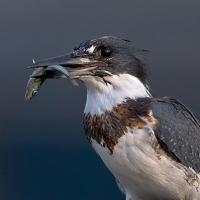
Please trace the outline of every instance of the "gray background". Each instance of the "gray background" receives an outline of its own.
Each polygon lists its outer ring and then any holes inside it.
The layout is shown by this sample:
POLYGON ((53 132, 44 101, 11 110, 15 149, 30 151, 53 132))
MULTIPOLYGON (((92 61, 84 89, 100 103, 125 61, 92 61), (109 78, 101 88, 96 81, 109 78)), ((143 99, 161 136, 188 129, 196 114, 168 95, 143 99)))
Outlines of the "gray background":
POLYGON ((73 87, 69 81, 63 80, 48 80, 36 98, 28 103, 23 100, 26 82, 31 72, 24 69, 31 63, 32 58, 39 59, 66 53, 81 41, 105 35, 114 35, 129 39, 135 42, 135 46, 151 50, 148 60, 148 68, 150 75, 150 85, 154 96, 170 96, 177 97, 193 110, 196 116, 200 116, 200 108, 199 104, 200 98, 199 81, 200 63, 200 0, 148 0, 111 1, 103 0, 99 1, 89 0, 17 0, 0 0, 0 7, 0 92, 0 200, 63 200, 70 199, 74 200, 83 199, 91 200, 114 199, 123 199, 122 194, 118 191, 113 178, 92 149, 85 138, 81 122, 81 118, 84 106, 86 92, 83 86, 73 87))

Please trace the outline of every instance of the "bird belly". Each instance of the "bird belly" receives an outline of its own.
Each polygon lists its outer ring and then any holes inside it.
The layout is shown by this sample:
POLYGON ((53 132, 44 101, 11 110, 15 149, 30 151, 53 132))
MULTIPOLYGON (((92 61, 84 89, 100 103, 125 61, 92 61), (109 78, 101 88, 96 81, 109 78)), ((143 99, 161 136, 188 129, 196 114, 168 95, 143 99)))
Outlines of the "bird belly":
POLYGON ((200 199, 200 195, 198 188, 200 182, 198 181, 199 177, 194 171, 183 166, 168 155, 162 150, 158 149, 155 144, 157 140, 152 129, 130 129, 120 138, 114 148, 113 153, 112 153, 105 147, 93 140, 92 141, 92 145, 112 173, 119 182, 126 194, 126 199, 129 200, 181 200, 195 200, 200 199), (190 181, 189 178, 191 174, 197 177, 194 181, 190 181))

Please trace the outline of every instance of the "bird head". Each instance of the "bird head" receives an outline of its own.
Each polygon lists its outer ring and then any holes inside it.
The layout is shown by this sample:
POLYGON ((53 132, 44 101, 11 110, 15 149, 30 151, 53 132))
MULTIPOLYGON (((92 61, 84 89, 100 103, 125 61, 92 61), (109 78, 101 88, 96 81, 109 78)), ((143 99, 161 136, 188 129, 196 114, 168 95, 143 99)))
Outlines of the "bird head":
POLYGON ((93 95, 105 97, 106 94, 108 101, 113 101, 113 98, 117 100, 116 103, 120 101, 124 98, 135 98, 149 95, 147 87, 147 80, 142 57, 146 52, 146 50, 142 50, 134 47, 133 43, 130 41, 110 36, 106 36, 96 39, 92 39, 80 44, 77 48, 76 46, 73 51, 67 55, 55 57, 37 62, 30 67, 35 69, 27 86, 26 99, 30 99, 33 95, 32 91, 33 85, 37 83, 39 87, 46 78, 62 78, 67 77, 71 79, 78 79, 85 83, 88 90, 88 95, 93 95))

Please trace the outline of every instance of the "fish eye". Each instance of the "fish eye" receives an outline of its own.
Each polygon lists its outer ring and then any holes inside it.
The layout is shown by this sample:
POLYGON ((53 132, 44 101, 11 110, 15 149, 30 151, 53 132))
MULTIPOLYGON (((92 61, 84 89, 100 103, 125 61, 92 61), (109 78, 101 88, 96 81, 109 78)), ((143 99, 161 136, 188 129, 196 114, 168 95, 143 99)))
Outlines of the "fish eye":
POLYGON ((32 92, 32 96, 35 96, 36 95, 38 91, 37 90, 33 90, 32 92))
POLYGON ((99 47, 99 53, 102 57, 107 58, 111 56, 112 55, 112 51, 111 48, 103 46, 99 47))

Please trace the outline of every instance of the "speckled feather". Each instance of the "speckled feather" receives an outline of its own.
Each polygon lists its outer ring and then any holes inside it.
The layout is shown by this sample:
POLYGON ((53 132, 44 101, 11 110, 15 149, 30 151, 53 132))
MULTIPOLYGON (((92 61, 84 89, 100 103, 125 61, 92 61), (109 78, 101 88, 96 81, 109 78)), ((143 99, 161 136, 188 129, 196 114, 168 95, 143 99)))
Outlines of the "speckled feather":
POLYGON ((200 173, 200 125, 198 121, 190 111, 182 104, 178 101, 174 99, 168 98, 164 98, 160 99, 155 99, 151 102, 151 106, 154 117, 158 120, 158 128, 154 131, 157 138, 167 147, 168 151, 173 153, 185 166, 193 168, 196 172, 200 173))

